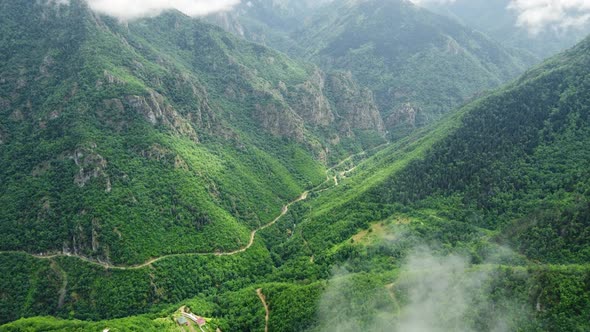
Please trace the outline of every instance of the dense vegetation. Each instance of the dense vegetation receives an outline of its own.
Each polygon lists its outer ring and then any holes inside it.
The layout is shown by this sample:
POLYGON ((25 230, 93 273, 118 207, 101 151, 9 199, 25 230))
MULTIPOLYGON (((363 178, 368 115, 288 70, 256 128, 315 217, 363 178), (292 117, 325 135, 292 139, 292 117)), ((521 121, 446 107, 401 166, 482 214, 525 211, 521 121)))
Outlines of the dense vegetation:
POLYGON ((590 141, 590 119, 588 111, 590 87, 588 83, 590 58, 587 41, 562 56, 548 61, 545 65, 530 72, 512 85, 469 106, 461 120, 461 127, 436 144, 423 159, 412 162, 406 169, 371 191, 373 199, 382 203, 400 202, 433 208, 452 199, 456 205, 457 216, 469 220, 471 224, 491 229, 506 229, 514 243, 530 252, 533 243, 538 246, 534 258, 556 263, 585 263, 590 239, 586 231, 588 202, 590 191, 589 173, 590 155, 586 147, 590 141))
POLYGON ((293 56, 302 57, 318 63, 323 69, 351 72, 356 79, 375 93, 376 100, 392 138, 403 137, 418 127, 437 121, 443 114, 464 103, 483 90, 494 88, 506 81, 515 77, 537 60, 533 57, 504 47, 486 36, 451 19, 431 13, 407 1, 395 0, 347 1, 335 1, 319 2, 313 5, 286 0, 282 1, 254 1, 251 6, 244 6, 216 21, 220 25, 247 38, 281 49, 293 56), (281 8, 298 9, 288 11, 281 8))
MULTIPOLYGON (((68 252, 96 258, 117 264, 143 262, 151 257, 169 253, 227 251, 242 247, 248 242, 250 230, 270 221, 280 212, 281 206, 304 190, 324 181, 323 163, 368 145, 382 143, 382 124, 370 115, 360 128, 353 120, 363 117, 363 109, 338 109, 340 96, 330 100, 322 91, 323 74, 313 66, 293 61, 267 48, 237 40, 219 29, 174 13, 124 26, 113 19, 96 16, 79 0, 67 5, 22 1, 2 1, 1 86, 0 150, 1 154, 0 189, 2 250, 22 250, 33 253, 68 252), (322 114, 304 114, 309 106, 322 114), (347 116, 335 120, 332 112, 341 112, 347 116)), ((348 98, 362 104, 360 93, 348 98)))
POLYGON ((178 331, 175 321, 183 307, 208 319, 208 330, 265 331, 264 298, 270 312, 269 331, 450 331, 584 331, 590 329, 590 233, 590 151, 590 39, 533 69, 516 81, 395 142, 383 145, 382 130, 371 93, 347 73, 324 74, 312 65, 297 62, 267 48, 233 38, 221 30, 174 12, 124 25, 93 13, 77 0, 66 6, 38 2, 0 1, 0 164, 0 325, 1 331, 103 331, 178 331), (252 230, 275 219, 284 204, 309 189, 308 199, 294 204, 276 224, 260 230, 248 250, 231 255, 214 255, 245 247, 252 230), (147 259, 170 253, 176 254, 141 266, 147 259), (34 18, 44 25, 24 24, 25 17, 34 18), (46 253, 65 251, 73 255, 50 256, 46 253), (325 163, 337 164, 326 175, 325 163))

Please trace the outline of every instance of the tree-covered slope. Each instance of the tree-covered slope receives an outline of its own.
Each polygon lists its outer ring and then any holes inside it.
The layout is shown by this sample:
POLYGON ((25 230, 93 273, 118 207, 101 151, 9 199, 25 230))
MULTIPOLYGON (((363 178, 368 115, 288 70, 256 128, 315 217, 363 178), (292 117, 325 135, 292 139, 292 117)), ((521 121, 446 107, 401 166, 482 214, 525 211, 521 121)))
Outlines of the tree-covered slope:
POLYGON ((254 2, 218 19, 217 23, 230 31, 280 49, 292 55, 307 58, 319 64, 323 69, 350 72, 360 83, 373 91, 387 127, 394 138, 403 137, 415 128, 437 120, 441 115, 462 104, 483 90, 494 88, 521 73, 536 60, 531 56, 506 48, 482 34, 453 20, 416 6, 407 1, 394 0, 380 1, 363 0, 359 1, 331 1, 313 6, 296 5, 288 1, 276 2, 254 2), (276 24, 269 18, 287 16, 291 20, 276 20, 280 22, 297 22, 289 24, 276 24))
POLYGON ((382 140, 383 126, 371 96, 351 80, 345 81, 266 48, 233 38, 222 30, 175 13, 127 24, 91 13, 83 1, 71 1, 69 5, 52 2, 2 1, 0 5, 0 54, 0 158, 1 250, 25 251, 36 254, 61 252, 77 254, 114 263, 141 263, 151 257, 169 253, 231 251, 247 244, 251 230, 274 219, 285 202, 298 196, 305 188, 324 181, 323 164, 348 152, 382 140))
POLYGON ((385 1, 352 1, 338 2, 324 8, 304 31, 300 40, 309 56, 327 68, 350 71, 364 84, 375 92, 387 125, 396 136, 395 130, 402 130, 406 126, 422 125, 436 119, 442 114, 461 104, 478 92, 495 87, 519 74, 527 66, 527 62, 482 34, 460 25, 456 22, 415 6, 406 1, 389 0, 385 1))
MULTIPOLYGON (((312 220, 301 226, 308 235, 307 241, 323 248, 342 241, 370 223, 413 211, 423 217, 438 216, 455 224, 448 235, 457 236, 456 232, 479 232, 493 242, 512 246, 530 259, 550 263, 587 263, 590 240, 587 235, 590 155, 588 149, 590 136, 588 84, 589 39, 570 50, 545 62, 511 84, 468 105, 439 124, 421 131, 388 147, 360 165, 351 173, 344 173, 339 187, 322 195, 312 202, 314 211, 308 218, 312 220)), ((424 230, 426 236, 433 235, 424 230)))
POLYGON ((302 50, 296 39, 292 38, 291 33, 306 24, 318 9, 333 1, 331 0, 255 0, 247 2, 241 2, 230 11, 212 14, 203 19, 220 26, 227 31, 252 41, 285 51, 292 55, 297 54, 302 55, 302 50))
MULTIPOLYGON (((455 307, 448 313, 441 303, 451 303, 435 294, 440 285, 434 280, 425 286, 424 296, 437 299, 422 305, 436 311, 436 328, 482 331, 494 331, 494 317, 500 315, 511 330, 535 331, 588 330, 586 317, 590 311, 590 287, 588 270, 590 242, 588 227, 590 145, 589 98, 590 39, 538 66, 513 83, 466 106, 437 125, 427 128, 388 146, 350 171, 336 172, 338 186, 315 196, 300 207, 293 219, 281 224, 283 230, 272 233, 271 255, 284 264, 282 270, 310 268, 315 265, 340 265, 355 275, 370 273, 372 279, 385 278, 381 283, 401 292, 407 280, 398 275, 385 277, 393 271, 403 271, 415 248, 429 247, 435 254, 417 267, 410 280, 441 274, 439 266, 453 266, 453 261, 439 257, 460 255, 469 270, 477 274, 490 267, 495 271, 480 284, 478 291, 456 286, 444 290, 447 295, 459 290, 461 299, 468 293, 471 309, 466 313, 455 307), (295 235, 280 237, 287 229, 296 229, 295 235), (494 284, 490 293, 486 294, 487 280, 494 284), (514 307, 501 314, 506 305, 514 307)), ((364 319, 353 307, 340 303, 331 313, 347 312, 335 320, 364 319)), ((385 309, 393 326, 411 312, 412 306, 385 309)), ((375 305, 372 318, 379 319, 382 307, 375 305)), ((420 289, 409 288, 410 294, 422 294, 420 289)), ((357 325, 365 328, 373 323, 362 322, 357 325)), ((329 322, 322 327, 329 330, 329 322)))
POLYGON ((380 138, 376 106, 362 107, 373 96, 347 73, 328 75, 263 47, 235 39, 219 30, 174 13, 125 25, 90 13, 75 0, 70 7, 0 1, 5 27, 2 34, 0 179, 1 235, 0 252, 0 322, 0 330, 177 330, 173 319, 182 305, 210 319, 210 326, 227 331, 377 331, 586 331, 590 312, 590 271, 588 260, 589 80, 590 40, 532 70, 509 85, 449 114, 440 122, 397 141, 371 149, 380 138), (362 146, 366 148, 327 171, 318 160, 333 158, 362 146), (17 13, 28 13, 46 25, 21 25, 17 13), (67 251, 73 255, 34 255, 10 251, 67 251), (217 256, 245 246, 252 229, 258 230, 247 250, 217 256), (280 208, 308 188, 306 199, 280 208), (145 262, 147 257, 184 252, 145 262), (279 215, 276 223, 257 229, 279 215))
POLYGON ((423 159, 412 163, 405 169, 371 192, 371 196, 380 202, 398 202, 422 205, 432 205, 452 201, 461 217, 475 225, 504 231, 515 246, 534 259, 556 263, 587 263, 590 239, 587 235, 590 155, 588 148, 590 140, 589 89, 590 40, 588 39, 571 50, 530 71, 513 84, 467 107, 461 120, 461 126, 435 145, 423 159))

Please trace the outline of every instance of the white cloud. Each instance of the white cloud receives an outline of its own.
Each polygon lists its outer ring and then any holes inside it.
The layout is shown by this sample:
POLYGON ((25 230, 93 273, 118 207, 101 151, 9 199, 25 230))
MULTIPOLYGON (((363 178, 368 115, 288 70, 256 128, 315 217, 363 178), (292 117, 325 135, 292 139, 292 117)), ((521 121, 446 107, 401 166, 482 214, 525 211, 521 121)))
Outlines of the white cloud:
POLYGON ((409 0, 412 2, 417 5, 424 6, 435 4, 448 4, 453 3, 457 0, 409 0))
POLYGON ((576 28, 584 25, 590 23, 590 0, 512 0, 508 8, 518 12, 517 26, 526 27, 531 33, 536 34, 541 32, 547 28, 558 30, 566 30, 570 28, 576 28))
POLYGON ((167 10, 174 9, 178 10, 190 16, 200 16, 210 14, 216 12, 229 10, 240 2, 240 0, 87 0, 88 4, 94 11, 119 18, 125 20, 129 20, 144 17, 155 16, 167 10))

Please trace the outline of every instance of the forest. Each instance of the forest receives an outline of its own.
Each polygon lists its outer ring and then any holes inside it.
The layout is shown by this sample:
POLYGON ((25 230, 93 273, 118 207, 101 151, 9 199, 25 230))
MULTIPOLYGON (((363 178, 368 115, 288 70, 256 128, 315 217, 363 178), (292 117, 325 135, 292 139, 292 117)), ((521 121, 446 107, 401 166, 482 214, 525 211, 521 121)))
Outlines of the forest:
POLYGON ((590 38, 532 67, 532 58, 460 23, 402 0, 326 3, 324 8, 302 2, 284 12, 272 6, 254 14, 243 3, 224 18, 236 28, 242 22, 243 34, 212 24, 220 17, 194 18, 173 10, 127 22, 97 12, 84 0, 61 2, 0 0, 0 331, 178 331, 187 312, 203 318, 205 331, 465 331, 588 331, 590 325, 590 38), (274 14, 278 22, 301 9, 316 13, 296 31, 297 19, 272 27, 274 14), (395 122, 399 111, 418 112, 416 121, 395 122))

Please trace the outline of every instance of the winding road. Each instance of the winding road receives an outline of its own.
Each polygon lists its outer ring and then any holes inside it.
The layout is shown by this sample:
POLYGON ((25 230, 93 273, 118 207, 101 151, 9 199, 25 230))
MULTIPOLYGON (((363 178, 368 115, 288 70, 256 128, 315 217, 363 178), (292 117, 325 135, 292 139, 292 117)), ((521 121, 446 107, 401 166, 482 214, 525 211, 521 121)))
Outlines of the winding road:
POLYGON ((262 289, 260 288, 256 290, 256 292, 264 307, 265 311, 265 332, 268 332, 268 325, 270 314, 269 306, 268 305, 266 301, 266 296, 262 293, 262 289))
POLYGON ((201 256, 230 256, 245 252, 253 245, 257 233, 277 223, 289 210, 292 205, 306 199, 309 195, 309 191, 305 191, 296 199, 283 206, 281 213, 272 221, 256 229, 251 232, 249 241, 247 245, 237 250, 226 252, 204 253, 188 253, 170 254, 157 257, 140 264, 135 265, 119 266, 96 260, 94 260, 84 256, 65 253, 61 253, 46 255, 38 255, 32 254, 22 251, 2 251, 0 254, 25 254, 40 259, 51 259, 59 257, 73 257, 91 264, 103 267, 106 269, 117 270, 131 270, 144 268, 164 259, 174 257, 201 256))
MULTIPOLYGON (((363 151, 352 155, 343 160, 336 165, 326 170, 326 179, 327 180, 310 190, 303 192, 299 197, 282 207, 281 213, 272 221, 255 229, 251 232, 249 241, 247 245, 237 250, 226 252, 190 253, 169 254, 153 258, 143 263, 135 265, 113 265, 107 262, 103 262, 99 260, 92 259, 84 256, 66 253, 60 253, 44 255, 37 255, 22 251, 0 251, 0 254, 25 254, 38 259, 51 259, 59 257, 73 257, 93 265, 102 267, 106 269, 115 270, 132 270, 141 269, 150 266, 155 263, 168 258, 177 257, 204 256, 230 256, 242 253, 251 248, 254 243, 255 238, 258 232, 276 224, 289 210, 292 205, 307 199, 310 192, 321 192, 330 188, 318 190, 327 183, 333 180, 336 187, 338 184, 337 179, 330 177, 330 173, 337 168, 341 166, 346 162, 357 156, 365 155, 368 151, 363 151)), ((376 150, 390 143, 386 143, 368 150, 376 150)), ((339 173, 347 174, 356 168, 356 165, 352 169, 339 173)))

